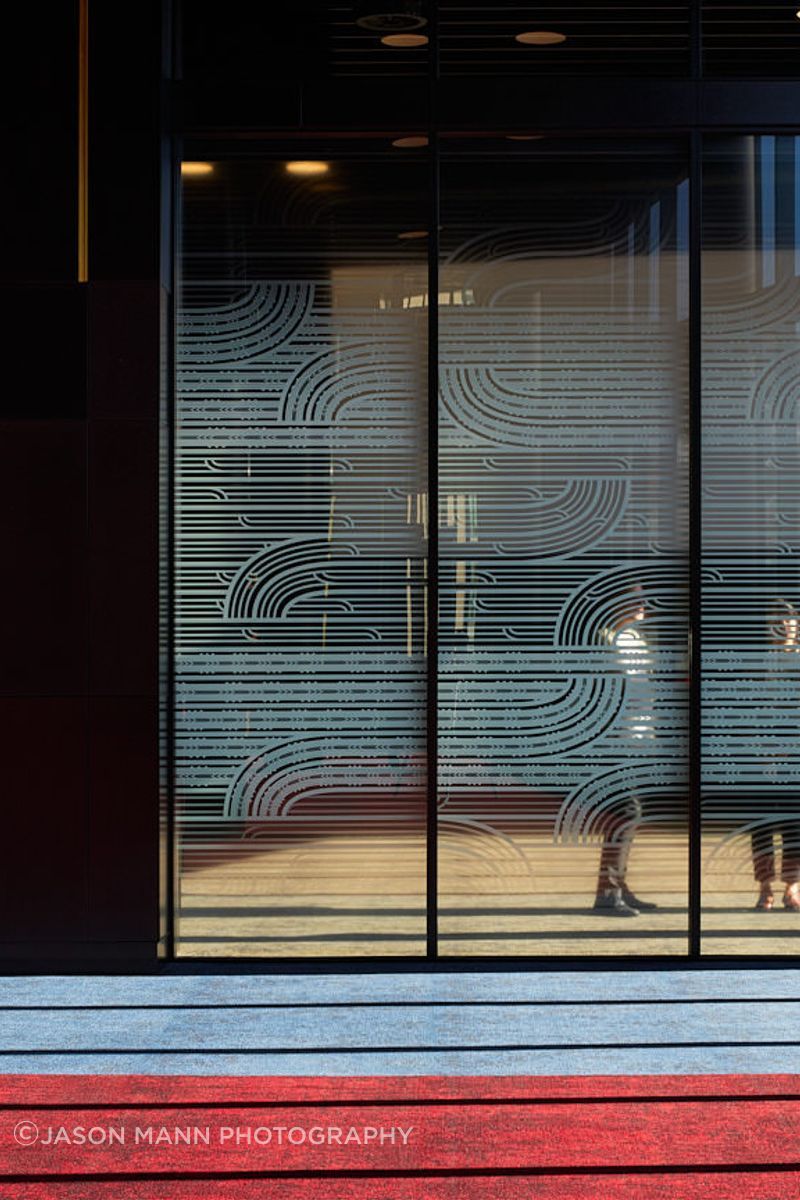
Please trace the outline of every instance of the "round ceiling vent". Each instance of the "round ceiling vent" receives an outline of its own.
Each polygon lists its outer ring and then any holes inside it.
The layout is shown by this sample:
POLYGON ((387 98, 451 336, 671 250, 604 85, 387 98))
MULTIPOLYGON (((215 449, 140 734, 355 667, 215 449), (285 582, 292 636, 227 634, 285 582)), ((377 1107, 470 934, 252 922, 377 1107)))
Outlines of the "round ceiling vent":
POLYGON ((404 32, 420 29, 427 24, 427 18, 422 15, 420 0, 389 0, 391 7, 384 11, 376 11, 376 0, 368 0, 368 2, 356 4, 356 24, 361 27, 380 34, 404 32))

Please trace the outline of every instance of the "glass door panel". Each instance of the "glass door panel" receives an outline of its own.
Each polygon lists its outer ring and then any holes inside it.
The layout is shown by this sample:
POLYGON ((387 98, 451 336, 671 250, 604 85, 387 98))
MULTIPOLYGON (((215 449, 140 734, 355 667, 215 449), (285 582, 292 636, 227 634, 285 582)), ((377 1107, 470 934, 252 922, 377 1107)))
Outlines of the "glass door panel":
POLYGON ((425 952, 426 910, 426 544, 427 540, 426 387, 427 254, 425 240, 428 169, 416 153, 395 151, 386 140, 378 144, 262 146, 248 156, 211 161, 199 149, 185 154, 178 310, 175 459, 175 780, 177 952, 195 956, 417 955, 425 952))
POLYGON ((198 147, 185 155, 176 338, 174 675, 175 913, 179 956, 261 957, 425 955, 428 911, 437 906, 440 955, 684 955, 688 928, 688 487, 689 185, 683 144, 517 138, 446 140, 442 150, 436 343, 439 443, 428 463, 428 216, 431 210, 429 150, 384 139, 284 145, 276 141, 212 160, 198 147), (436 739, 426 705, 431 670, 437 678, 436 739), (428 513, 430 471, 437 473, 438 513, 428 513), (429 611, 430 578, 438 582, 438 620, 429 611), (437 556, 430 562, 428 528, 437 519, 437 556), (435 851, 439 897, 426 891, 435 851), (426 841, 430 815, 438 820, 435 847, 426 841))
POLYGON ((439 298, 440 447, 439 797, 438 814, 440 952, 449 955, 685 954, 687 945, 688 281, 688 169, 683 147, 513 138, 464 149, 455 140, 443 150, 439 298), (637 898, 658 906, 632 919, 637 898))
POLYGON ((707 138, 704 164, 703 363, 703 872, 702 949, 707 954, 794 954, 797 948, 796 914, 783 911, 783 893, 800 881, 800 425, 798 406, 800 391, 800 307, 800 139, 787 135, 707 138))

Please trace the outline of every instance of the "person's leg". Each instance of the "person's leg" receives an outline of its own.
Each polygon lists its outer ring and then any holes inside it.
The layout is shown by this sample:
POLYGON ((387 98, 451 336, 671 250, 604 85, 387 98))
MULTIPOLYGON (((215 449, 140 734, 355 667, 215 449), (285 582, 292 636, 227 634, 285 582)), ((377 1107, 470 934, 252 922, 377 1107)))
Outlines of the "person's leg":
POLYGON ((751 834, 751 847, 754 875, 755 879, 760 885, 760 892, 756 905, 756 909, 771 909, 773 904, 772 883, 775 877, 775 858, 773 833, 772 829, 758 829, 751 834))
POLYGON ((624 865, 627 858, 627 847, 624 840, 615 827, 612 831, 605 831, 601 848, 597 889, 598 895, 620 887, 621 881, 624 877, 624 865))
POLYGON ((601 847, 596 896, 594 910, 614 915, 635 916, 639 911, 631 902, 633 898, 625 883, 627 865, 634 834, 641 821, 642 813, 641 803, 638 796, 632 795, 623 805, 607 815, 603 824, 603 842, 601 847))
POLYGON ((781 824, 780 829, 782 844, 782 863, 781 876, 786 886, 783 903, 785 908, 795 911, 800 911, 800 822, 794 821, 788 821, 781 824))

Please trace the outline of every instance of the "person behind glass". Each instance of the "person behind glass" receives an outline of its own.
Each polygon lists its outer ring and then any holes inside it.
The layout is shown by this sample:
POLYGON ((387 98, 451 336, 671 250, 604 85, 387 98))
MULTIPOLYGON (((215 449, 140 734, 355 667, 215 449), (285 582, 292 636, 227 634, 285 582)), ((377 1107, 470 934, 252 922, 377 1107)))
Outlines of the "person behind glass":
MULTIPOLYGON (((783 908, 800 913, 800 815, 786 815, 767 827, 751 833, 751 847, 755 880, 761 886, 755 906, 756 910, 771 910, 774 906, 773 884, 776 877, 776 852, 778 836, 781 843, 781 875, 784 885, 783 908)), ((778 599, 769 615, 769 634, 773 649, 796 655, 800 650, 800 618, 794 605, 783 599, 778 599)))
MULTIPOLYGON (((603 637, 616 651, 620 668, 626 678, 626 706, 628 713, 628 734, 634 746, 655 737, 652 689, 650 679, 652 652, 644 635, 641 623, 645 617, 645 604, 641 596, 641 588, 636 586, 630 603, 613 624, 604 629, 603 637)), ((601 915, 632 917, 657 908, 657 904, 639 899, 626 884, 627 866, 634 835, 642 819, 642 806, 639 796, 632 792, 621 806, 617 806, 604 817, 602 827, 603 840, 601 848, 596 896, 593 911, 601 915)))

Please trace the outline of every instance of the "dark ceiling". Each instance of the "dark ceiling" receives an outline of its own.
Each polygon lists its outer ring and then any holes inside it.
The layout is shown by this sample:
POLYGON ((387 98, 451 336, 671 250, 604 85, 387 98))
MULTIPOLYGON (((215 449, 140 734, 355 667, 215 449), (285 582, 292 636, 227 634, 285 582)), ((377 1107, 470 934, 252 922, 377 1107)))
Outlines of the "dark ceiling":
MULTIPOLYGON (((692 73, 692 5, 686 0, 616 0, 612 4, 586 0, 565 4, 490 4, 466 0, 362 0, 325 4, 304 0, 288 4, 266 3, 262 0, 229 0, 221 7, 216 0, 185 0, 181 16, 184 78, 195 83, 215 79, 262 81, 338 78, 426 77, 435 52, 441 76, 592 76, 681 78, 692 73), (385 45, 381 36, 395 32, 429 40, 421 45, 385 45), (547 44, 520 44, 518 33, 559 34, 564 39, 547 44)), ((701 13, 704 75, 712 78, 797 78, 800 74, 800 24, 795 3, 755 3, 742 0, 703 0, 701 13)))

